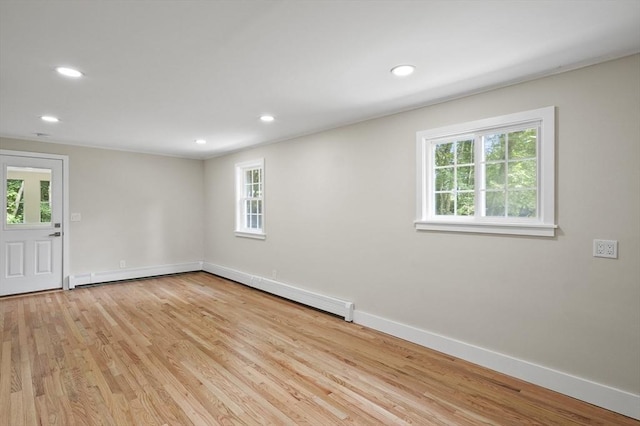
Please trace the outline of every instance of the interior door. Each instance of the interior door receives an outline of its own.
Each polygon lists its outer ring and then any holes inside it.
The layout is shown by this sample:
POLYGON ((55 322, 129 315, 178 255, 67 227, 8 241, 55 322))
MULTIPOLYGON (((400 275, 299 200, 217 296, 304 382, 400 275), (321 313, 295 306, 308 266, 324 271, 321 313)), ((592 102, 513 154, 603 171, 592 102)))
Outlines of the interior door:
POLYGON ((59 288, 63 285, 62 257, 63 250, 62 226, 63 210, 62 160, 56 159, 1 155, 0 160, 2 167, 2 194, 3 206, 0 242, 0 296, 59 288))

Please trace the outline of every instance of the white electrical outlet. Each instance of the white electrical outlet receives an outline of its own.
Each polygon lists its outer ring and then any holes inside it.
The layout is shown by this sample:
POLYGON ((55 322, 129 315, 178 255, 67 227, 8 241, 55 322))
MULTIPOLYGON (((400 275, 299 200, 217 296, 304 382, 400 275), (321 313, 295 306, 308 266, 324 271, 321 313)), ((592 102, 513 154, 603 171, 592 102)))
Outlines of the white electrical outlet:
POLYGON ((126 262, 125 260, 121 260, 119 263, 120 268, 125 268, 126 266, 126 262))
POLYGON ((618 258, 618 242, 615 240, 604 240, 595 239, 593 242, 593 257, 615 258, 614 259, 618 258))

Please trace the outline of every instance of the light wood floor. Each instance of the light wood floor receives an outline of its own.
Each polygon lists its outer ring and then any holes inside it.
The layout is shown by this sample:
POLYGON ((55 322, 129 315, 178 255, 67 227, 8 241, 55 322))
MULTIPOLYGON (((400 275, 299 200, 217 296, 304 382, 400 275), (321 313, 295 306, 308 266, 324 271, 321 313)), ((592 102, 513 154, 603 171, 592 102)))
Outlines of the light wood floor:
POLYGON ((564 425, 581 424, 640 425, 634 420, 613 413, 336 318, 201 272, 67 291, 60 291, 0 299, 0 426, 47 424, 70 425, 165 425, 267 424, 276 425, 311 424, 324 426, 336 424, 503 425, 564 425))

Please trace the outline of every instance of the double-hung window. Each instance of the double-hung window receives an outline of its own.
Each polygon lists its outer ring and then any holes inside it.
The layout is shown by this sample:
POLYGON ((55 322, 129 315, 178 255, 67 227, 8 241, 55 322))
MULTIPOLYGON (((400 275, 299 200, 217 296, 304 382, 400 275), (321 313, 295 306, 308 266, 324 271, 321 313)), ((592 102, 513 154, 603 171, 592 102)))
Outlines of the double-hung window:
POLYGON ((238 236, 262 239, 266 237, 264 230, 264 159, 260 159, 236 164, 236 235, 238 236))
POLYGON ((555 235, 555 159, 555 111, 553 106, 539 109, 424 131, 417 132, 418 158, 418 192, 416 229, 421 230, 432 230, 548 236, 555 235))

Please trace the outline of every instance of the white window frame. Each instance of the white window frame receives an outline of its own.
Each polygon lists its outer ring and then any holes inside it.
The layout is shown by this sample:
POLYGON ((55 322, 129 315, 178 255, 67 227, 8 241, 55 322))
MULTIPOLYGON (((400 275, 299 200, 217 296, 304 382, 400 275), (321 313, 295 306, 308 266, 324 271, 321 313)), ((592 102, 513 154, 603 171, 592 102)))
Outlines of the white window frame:
POLYGON ((415 225, 416 229, 422 231, 436 231, 486 233, 554 237, 557 226, 555 222, 555 106, 542 108, 417 132, 417 211, 415 225), (528 125, 538 126, 539 130, 537 141, 537 218, 501 217, 487 217, 482 215, 480 190, 481 184, 481 145, 477 140, 492 130, 528 125), (451 216, 435 215, 433 182, 434 170, 434 146, 446 140, 460 140, 470 136, 476 139, 475 149, 476 197, 475 216, 451 216))
POLYGON ((266 239, 265 226, 265 177, 264 158, 247 161, 235 164, 236 196, 236 221, 235 236, 242 237, 257 239, 266 239), (258 229, 254 228, 250 228, 246 226, 246 219, 245 202, 246 198, 244 194, 246 171, 258 169, 261 169, 262 182, 261 180, 262 189, 260 197, 255 198, 261 202, 262 220, 262 227, 258 229))

